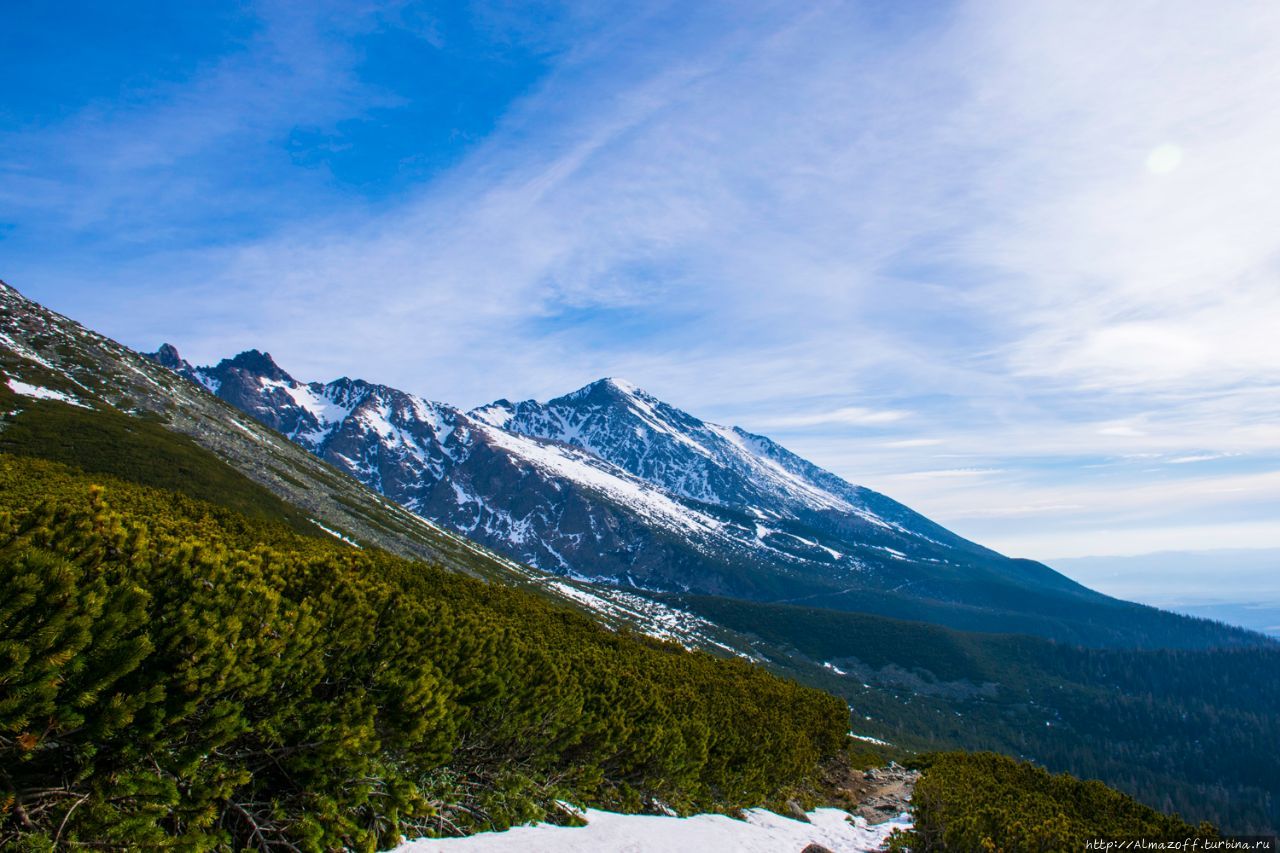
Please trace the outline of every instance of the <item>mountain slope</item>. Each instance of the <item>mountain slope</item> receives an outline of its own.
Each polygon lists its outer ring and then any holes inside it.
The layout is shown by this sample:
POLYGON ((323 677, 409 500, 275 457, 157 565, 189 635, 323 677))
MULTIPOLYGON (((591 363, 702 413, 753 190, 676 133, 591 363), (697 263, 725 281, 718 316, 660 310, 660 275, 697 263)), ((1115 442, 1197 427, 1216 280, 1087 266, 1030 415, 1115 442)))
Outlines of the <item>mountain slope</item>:
POLYGON ((192 367, 168 344, 150 356, 418 515, 543 571, 640 590, 700 593, 875 613, 969 629, 1030 633, 1088 644, 1194 646, 1257 641, 1253 636, 1107 598, 1033 561, 1010 559, 963 539, 882 494, 845 482, 762 436, 702 421, 620 380, 602 380, 547 403, 501 401, 467 412, 386 386, 343 377, 327 384, 298 382, 263 352, 249 351, 210 367, 192 367))
POLYGON ((553 817, 560 801, 634 810, 658 800, 680 811, 729 810, 819 795, 819 773, 845 751, 848 711, 840 699, 771 675, 758 667, 604 629, 594 621, 502 584, 483 583, 431 565, 296 532, 201 500, 29 457, 0 454, 0 798, 0 849, 385 850, 406 836, 505 828, 512 822, 553 817))
POLYGON ((192 385, 161 365, 28 299, 0 281, 0 451, 49 459, 147 485, 171 488, 257 516, 268 516, 298 529, 439 564, 464 574, 523 588, 593 616, 604 623, 679 641, 687 646, 744 654, 748 644, 702 619, 633 593, 541 573, 404 509, 211 393, 207 387, 192 385))
POLYGON ((897 534, 900 542, 909 543, 906 535, 984 554, 992 553, 958 537, 881 494, 848 483, 801 458, 767 438, 738 428, 707 423, 667 404, 623 380, 607 378, 544 404, 529 400, 514 405, 502 400, 473 411, 473 415, 514 433, 559 441, 583 448, 629 472, 685 498, 714 505, 755 509, 763 519, 767 510, 778 516, 805 520, 820 528, 824 519, 841 519, 846 532, 854 531, 863 540, 897 534))
MULTIPOLYGON (((1276 646, 1248 634, 1110 601, 1055 621, 1054 630, 1065 634, 1095 619, 1116 643, 1149 642, 1163 630, 1185 645, 1237 644, 1241 647, 1198 652, 1092 651, 1032 638, 958 633, 929 625, 817 608, 820 597, 787 604, 664 594, 549 575, 510 560, 402 509, 209 392, 216 378, 256 394, 269 383, 290 389, 323 415, 325 402, 303 395, 280 375, 261 380, 265 356, 250 357, 197 385, 181 381, 166 369, 0 287, 0 455, 40 456, 87 471, 186 493, 332 541, 334 536, 410 555, 429 554, 449 568, 525 589, 584 611, 603 623, 679 640, 683 645, 749 658, 773 670, 840 695, 856 710, 855 731, 911 748, 993 748, 1113 783, 1168 811, 1167 797, 1188 816, 1217 818, 1240 830, 1276 825, 1277 782, 1266 745, 1275 732, 1276 646), (1193 770, 1212 759, 1212 779, 1193 770)), ((751 517, 740 508, 692 500, 641 480, 584 448, 500 429, 449 409, 454 425, 444 447, 455 454, 485 426, 497 430, 491 451, 506 471, 523 471, 526 483, 553 489, 541 467, 503 446, 586 467, 616 489, 620 483, 710 520, 751 517)), ((327 400, 339 409, 368 411, 347 424, 348 453, 394 475, 410 448, 390 429, 368 429, 380 417, 403 432, 420 427, 417 405, 384 389, 343 380, 336 388, 366 388, 361 394, 327 400)), ((903 611, 908 618, 963 623, 969 630, 994 628, 992 609, 861 590, 853 603, 903 611)), ((717 558, 727 575, 744 568, 737 555, 701 554, 671 529, 671 547, 701 571, 717 558)), ((561 485, 639 525, 646 518, 581 481, 561 485)), ((1052 616, 1007 610, 998 614, 1001 625, 1030 624, 1043 634, 1052 616)), ((485 484, 496 497, 514 501, 521 493, 518 482, 485 484)), ((297 437, 321 424, 300 420, 278 422, 297 437)), ((964 569, 978 575, 983 554, 978 550, 964 569)), ((535 508, 544 492, 534 488, 524 495, 535 508)), ((323 434, 343 435, 335 416, 323 434)), ((282 402, 278 398, 259 415, 274 416, 282 402)), ((196 372, 171 353, 176 370, 196 372)), ((464 475, 480 470, 454 460, 464 475)), ((1011 587, 1011 594, 1028 597, 1028 588, 1011 587)), ((303 386, 321 396, 326 386, 303 386)), ((580 467, 564 469, 586 479, 580 467)))

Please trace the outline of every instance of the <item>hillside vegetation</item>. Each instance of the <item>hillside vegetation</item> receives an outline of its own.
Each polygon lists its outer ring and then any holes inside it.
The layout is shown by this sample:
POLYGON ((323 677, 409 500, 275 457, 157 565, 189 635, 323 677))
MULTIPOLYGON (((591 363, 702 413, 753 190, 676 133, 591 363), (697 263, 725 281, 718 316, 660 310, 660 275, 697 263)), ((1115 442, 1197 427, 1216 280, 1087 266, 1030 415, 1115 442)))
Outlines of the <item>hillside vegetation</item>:
POLYGON ((78 845, 178 846, 197 850, 224 846, 375 849, 412 835, 496 828, 554 813, 557 798, 629 810, 658 799, 682 811, 732 808, 769 802, 811 782, 821 761, 843 749, 848 717, 842 701, 744 664, 605 629, 517 590, 481 583, 427 565, 297 534, 289 527, 181 495, 26 457, 0 454, 0 693, 0 841, 33 848, 78 845))
POLYGON ((315 536, 319 531, 302 512, 231 467, 188 437, 167 429, 156 416, 146 414, 131 416, 107 407, 89 409, 17 396, 0 380, 0 413, 20 409, 20 414, 8 417, 0 434, 0 452, 38 457, 64 463, 91 473, 108 474, 130 482, 157 487, 220 504, 252 517, 280 521, 300 532, 315 536))
POLYGON ((1190 839, 1217 838, 1217 831, 1209 825, 1192 826, 1174 816, 1163 815, 1095 781, 1083 781, 1066 774, 1052 775, 1036 766, 991 753, 950 753, 926 758, 924 773, 916 786, 913 799, 914 830, 895 840, 895 849, 908 849, 913 853, 1078 853, 1089 839, 1123 840, 1160 839, 1181 844, 1190 839))
MULTIPOLYGON (((837 750, 846 716, 833 699, 780 683, 743 664, 690 655, 647 639, 611 634, 525 594, 335 542, 302 512, 153 417, 16 396, 0 382, 0 512, 13 523, 0 538, 0 770, 0 839, 36 849, 88 838, 170 845, 378 846, 400 833, 463 833, 556 813, 555 797, 628 810, 661 800, 680 809, 722 809, 807 796, 817 758, 837 750), (81 539, 99 516, 171 544, 125 560, 118 544, 86 546, 81 539), (427 673, 421 734, 372 679, 390 668, 413 680, 427 673), (404 619, 387 615, 406 596, 420 624, 390 646, 381 628, 404 632, 404 619), (313 711, 328 702, 351 706, 338 724, 313 711), (233 652, 205 668, 219 637, 231 639, 233 652), (301 740, 314 724, 344 745, 301 740), (274 713, 294 721, 266 747, 262 731, 277 731, 274 713), (582 731, 549 713, 567 708, 584 720, 582 731), (177 540, 195 549, 168 564, 177 540), (420 659, 450 649, 452 664, 420 659), (211 713, 225 729, 201 734, 211 713), (794 707, 805 707, 808 719, 782 719, 794 707), (266 701, 277 685, 295 699, 266 701), (491 685, 477 694, 468 679, 491 685), (62 522, 33 523, 40 513, 62 522)), ((1235 832, 1276 827, 1279 780, 1273 761, 1280 691, 1278 646, 1191 652, 1092 651, 1029 637, 972 633, 869 615, 698 597, 683 605, 752 636, 777 670, 844 697, 858 712, 857 728, 911 749, 990 748, 1110 782, 1157 808, 1218 821, 1235 832)), ((954 797, 986 790, 945 772, 954 797)))

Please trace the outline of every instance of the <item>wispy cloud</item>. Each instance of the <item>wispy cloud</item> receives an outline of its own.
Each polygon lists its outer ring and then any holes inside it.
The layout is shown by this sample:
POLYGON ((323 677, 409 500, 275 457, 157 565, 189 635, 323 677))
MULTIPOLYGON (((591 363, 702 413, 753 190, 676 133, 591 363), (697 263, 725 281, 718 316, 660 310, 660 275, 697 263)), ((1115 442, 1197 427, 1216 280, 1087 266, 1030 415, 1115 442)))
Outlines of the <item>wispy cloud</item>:
POLYGON ((936 446, 944 443, 942 439, 926 438, 914 438, 882 442, 880 446, 886 448, 900 449, 907 448, 916 448, 936 446))
POLYGON ((892 409, 888 410, 877 410, 854 406, 848 406, 829 411, 823 411, 780 416, 765 419, 761 422, 763 426, 773 428, 797 428, 817 426, 876 426, 896 423, 910 416, 910 411, 892 409))
POLYGON ((907 472, 900 474, 890 475, 888 479, 915 480, 924 480, 985 477, 995 474, 1003 473, 1003 469, 991 468, 949 468, 907 472))
POLYGON ((1226 458, 1232 454, 1214 453, 1203 453, 1199 454, 1192 454, 1177 456, 1165 460, 1170 464, 1186 464, 1209 461, 1226 458))
MULTIPOLYGON (((641 4, 604 14, 558 6, 553 43, 506 18, 503 40, 532 43, 544 68, 449 169, 380 199, 356 192, 322 170, 245 171, 245 163, 280 157, 295 126, 327 126, 396 108, 396 94, 368 80, 357 38, 369 29, 406 27, 403 15, 374 7, 343 26, 288 5, 264 7, 255 37, 193 76, 125 109, 90 107, 52 126, 3 138, 10 151, 53 151, 64 180, 34 173, 0 188, 6 219, 92 234, 100 264, 85 287, 82 255, 31 251, 17 259, 36 293, 138 346, 173 339, 199 361, 252 345, 267 348, 304 379, 356 373, 467 406, 498 397, 551 396, 603 375, 622 375, 696 413, 773 434, 825 466, 898 497, 985 542, 1034 555, 1090 532, 1113 543, 1170 536, 1272 535, 1250 512, 1276 504, 1276 493, 1231 478, 1267 470, 1280 451, 1280 231, 1280 161, 1269 155, 1280 136, 1280 7, 1259 1, 1212 7, 1192 2, 1112 6, 987 0, 909 9, 880 4, 641 4), (230 216, 239 224, 211 242, 191 233, 230 216)), ((423 51, 440 50, 438 34, 419 26, 423 51)))

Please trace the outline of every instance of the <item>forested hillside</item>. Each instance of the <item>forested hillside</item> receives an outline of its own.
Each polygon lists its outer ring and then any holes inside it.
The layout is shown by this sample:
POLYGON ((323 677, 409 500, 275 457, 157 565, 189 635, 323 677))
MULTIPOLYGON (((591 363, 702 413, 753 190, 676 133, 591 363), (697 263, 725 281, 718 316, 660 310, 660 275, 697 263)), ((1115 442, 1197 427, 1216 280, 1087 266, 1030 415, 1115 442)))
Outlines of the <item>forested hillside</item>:
POLYGON ((986 749, 1034 760, 1054 770, 1102 780, 1161 810, 1212 821, 1233 832, 1270 831, 1280 825, 1280 769, 1274 759, 1280 734, 1280 644, 1205 650, 1140 650, 1090 649, 1029 636, 975 633, 869 615, 703 597, 683 597, 680 604, 728 628, 751 632, 764 644, 757 648, 783 670, 848 699, 860 730, 912 749, 986 749))
POLYGON ((609 630, 517 590, 486 584, 380 552, 299 535, 286 526, 179 495, 44 461, 0 455, 0 673, 0 840, 36 844, 178 845, 188 849, 285 843, 304 849, 375 849, 406 835, 491 828, 545 816, 559 797, 632 810, 657 799, 680 810, 730 808, 767 802, 805 786, 844 743, 848 711, 837 698, 767 675, 760 668, 609 630))

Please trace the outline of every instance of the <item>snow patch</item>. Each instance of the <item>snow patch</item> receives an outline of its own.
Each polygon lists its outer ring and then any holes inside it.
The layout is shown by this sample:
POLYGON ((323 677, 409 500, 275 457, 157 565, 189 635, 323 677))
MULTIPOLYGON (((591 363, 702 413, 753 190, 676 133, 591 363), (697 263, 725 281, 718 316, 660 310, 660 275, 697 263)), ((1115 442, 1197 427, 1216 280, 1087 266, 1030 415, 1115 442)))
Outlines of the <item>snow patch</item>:
POLYGON ((429 853, 433 851, 465 851, 469 853, 686 853, 692 849, 704 853, 775 853, 800 850, 813 842, 838 853, 867 853, 879 850, 894 829, 911 827, 906 816, 873 827, 860 817, 850 817, 846 812, 829 807, 808 812, 809 824, 757 808, 746 812, 746 820, 736 820, 723 815, 703 814, 685 818, 649 815, 624 815, 592 809, 585 810, 585 827, 560 827, 547 824, 515 827, 504 832, 483 833, 463 838, 415 840, 394 848, 399 853, 429 853))
POLYGON ((585 486, 623 504, 649 520, 688 532, 711 533, 719 531, 723 525, 717 520, 684 506, 644 481, 607 470, 604 463, 592 454, 565 446, 547 444, 485 426, 485 432, 491 443, 548 472, 585 486))
POLYGON ((349 545, 362 550, 362 546, 342 533, 326 526, 314 518, 309 518, 310 521, 325 532, 335 537, 349 545))
POLYGON ((596 595, 559 581, 547 582, 546 587, 555 591, 564 598, 574 601, 595 612, 616 615, 619 610, 611 603, 596 595))
POLYGON ((284 391, 293 399, 296 404, 311 414, 322 426, 342 422, 350 413, 350 409, 336 404, 325 396, 317 395, 306 386, 302 385, 292 387, 285 383, 279 383, 284 391))
POLYGON ((470 412, 470 416, 482 422, 498 428, 506 428, 514 416, 512 407, 495 403, 482 407, 474 409, 470 412))
POLYGON ((13 392, 23 396, 39 399, 58 400, 79 407, 88 409, 92 407, 72 395, 55 390, 33 385, 10 378, 7 385, 13 392))
POLYGON ((242 423, 237 419, 233 417, 226 420, 229 424, 247 434, 255 440, 260 442, 264 441, 263 437, 242 423))

